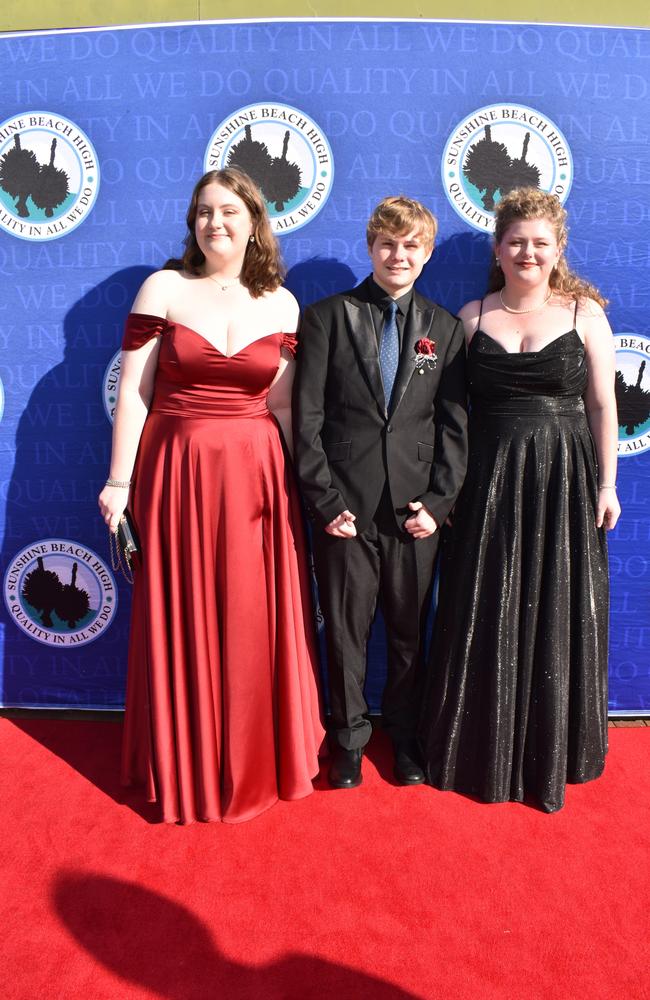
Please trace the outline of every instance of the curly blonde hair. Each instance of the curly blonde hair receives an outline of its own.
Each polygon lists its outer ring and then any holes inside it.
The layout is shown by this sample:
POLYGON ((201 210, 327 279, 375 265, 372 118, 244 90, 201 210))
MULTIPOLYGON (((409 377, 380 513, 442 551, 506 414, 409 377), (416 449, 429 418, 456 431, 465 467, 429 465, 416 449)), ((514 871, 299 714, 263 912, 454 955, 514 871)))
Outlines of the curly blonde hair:
MULTIPOLYGON (((573 272, 569 267, 564 254, 568 239, 567 214, 557 196, 535 188, 524 187, 512 190, 495 207, 495 247, 501 243, 508 228, 515 222, 542 219, 548 222, 553 229, 560 252, 560 256, 549 277, 549 285, 552 290, 577 302, 586 298, 594 300, 603 308, 607 305, 607 301, 596 287, 573 272)), ((503 273, 497 262, 496 252, 494 248, 488 279, 488 293, 497 291, 504 287, 505 281, 503 273)))
POLYGON ((221 170, 209 171, 200 178, 192 194, 186 217, 188 231, 184 241, 185 251, 182 257, 167 260, 164 269, 182 269, 193 275, 202 275, 205 257, 198 245, 195 234, 195 225, 200 193, 209 184, 216 183, 228 188, 244 202, 252 219, 254 240, 247 245, 241 272, 241 281, 253 297, 258 297, 268 291, 275 291, 282 283, 285 271, 277 241, 273 234, 264 198, 253 180, 245 173, 235 168, 228 167, 221 170))
POLYGON ((420 234, 427 251, 432 251, 437 231, 437 220, 429 210, 421 203, 402 195, 386 197, 377 205, 367 225, 366 235, 368 247, 372 248, 375 239, 381 233, 388 234, 392 236, 403 235, 415 230, 420 234))

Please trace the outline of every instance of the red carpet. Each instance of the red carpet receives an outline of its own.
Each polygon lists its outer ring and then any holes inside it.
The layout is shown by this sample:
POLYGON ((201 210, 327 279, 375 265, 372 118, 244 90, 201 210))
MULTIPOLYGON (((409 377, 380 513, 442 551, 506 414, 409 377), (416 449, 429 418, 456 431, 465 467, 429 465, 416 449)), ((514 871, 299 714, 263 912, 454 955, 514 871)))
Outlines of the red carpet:
POLYGON ((311 797, 296 803, 280 803, 250 824, 171 827, 155 824, 155 813, 117 784, 120 728, 116 723, 0 719, 0 752, 3 766, 1 840, 3 911, 0 990, 3 1000, 124 1000, 149 996, 179 1000, 409 1000, 458 1000, 650 997, 650 956, 648 952, 650 728, 610 730, 611 747, 605 776, 598 782, 568 788, 565 810, 550 816, 523 805, 489 806, 425 787, 403 789, 390 784, 390 760, 384 740, 376 735, 364 765, 365 784, 356 791, 329 791, 323 783, 311 797))

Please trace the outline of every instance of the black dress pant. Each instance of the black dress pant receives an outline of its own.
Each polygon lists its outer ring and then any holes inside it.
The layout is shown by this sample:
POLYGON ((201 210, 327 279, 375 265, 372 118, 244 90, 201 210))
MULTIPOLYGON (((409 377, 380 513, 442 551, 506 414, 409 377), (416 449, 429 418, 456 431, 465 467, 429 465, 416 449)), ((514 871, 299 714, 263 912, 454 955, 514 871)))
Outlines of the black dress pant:
POLYGON ((426 539, 415 540, 397 525, 387 489, 373 521, 364 532, 351 539, 334 538, 321 529, 314 532, 313 547, 320 602, 325 621, 331 715, 331 733, 335 741, 346 749, 362 748, 371 736, 371 725, 367 717, 368 708, 363 691, 366 674, 366 646, 378 600, 385 622, 387 641, 387 680, 382 699, 383 723, 395 743, 413 739, 417 725, 424 660, 424 642, 439 532, 426 539))

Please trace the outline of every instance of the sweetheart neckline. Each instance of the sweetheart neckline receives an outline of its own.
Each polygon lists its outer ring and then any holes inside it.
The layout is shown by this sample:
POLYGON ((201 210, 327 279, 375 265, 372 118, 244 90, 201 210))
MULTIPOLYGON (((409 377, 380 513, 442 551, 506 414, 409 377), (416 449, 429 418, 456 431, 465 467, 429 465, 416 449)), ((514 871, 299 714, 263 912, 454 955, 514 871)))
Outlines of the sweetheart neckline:
POLYGON ((225 359, 232 359, 244 353, 248 348, 257 343, 272 337, 283 336, 287 335, 280 331, 270 333, 251 341, 240 349, 232 354, 228 354, 223 352, 214 344, 199 332, 183 323, 177 321, 167 320, 168 326, 180 327, 190 332, 200 339, 209 347, 225 359))
POLYGON ((554 344, 566 337, 575 334, 580 341, 580 345, 584 348, 584 345, 577 332, 576 327, 556 337, 545 345, 541 349, 534 351, 524 351, 512 352, 507 350, 501 343, 488 333, 481 328, 477 328, 472 338, 471 344, 479 333, 488 338, 493 343, 499 347, 503 354, 510 357, 516 357, 530 355, 537 355, 541 354, 554 344))
POLYGON ((165 317, 158 316, 153 314, 132 312, 128 315, 156 321, 156 323, 161 323, 167 327, 171 326, 180 327, 192 333, 206 344, 222 357, 226 359, 232 359, 245 352, 249 347, 258 342, 273 336, 289 337, 295 340, 297 335, 287 333, 283 331, 278 331, 270 333, 251 341, 239 350, 230 355, 223 352, 206 337, 196 330, 178 321, 169 320, 165 317))

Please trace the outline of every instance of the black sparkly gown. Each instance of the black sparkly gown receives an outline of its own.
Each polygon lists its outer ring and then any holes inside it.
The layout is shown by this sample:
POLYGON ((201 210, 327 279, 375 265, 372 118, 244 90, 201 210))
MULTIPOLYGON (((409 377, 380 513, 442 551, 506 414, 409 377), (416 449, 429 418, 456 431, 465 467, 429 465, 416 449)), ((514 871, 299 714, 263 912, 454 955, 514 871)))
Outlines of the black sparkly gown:
POLYGON ((471 404, 468 474, 442 545, 439 602, 420 739, 428 780, 437 788, 469 793, 489 802, 532 799, 549 812, 563 807, 566 782, 585 782, 602 774, 607 746, 608 571, 605 532, 594 525, 597 493, 596 458, 582 399, 587 380, 585 350, 575 329, 555 339, 539 352, 511 354, 479 328, 471 342, 467 359, 471 404))

